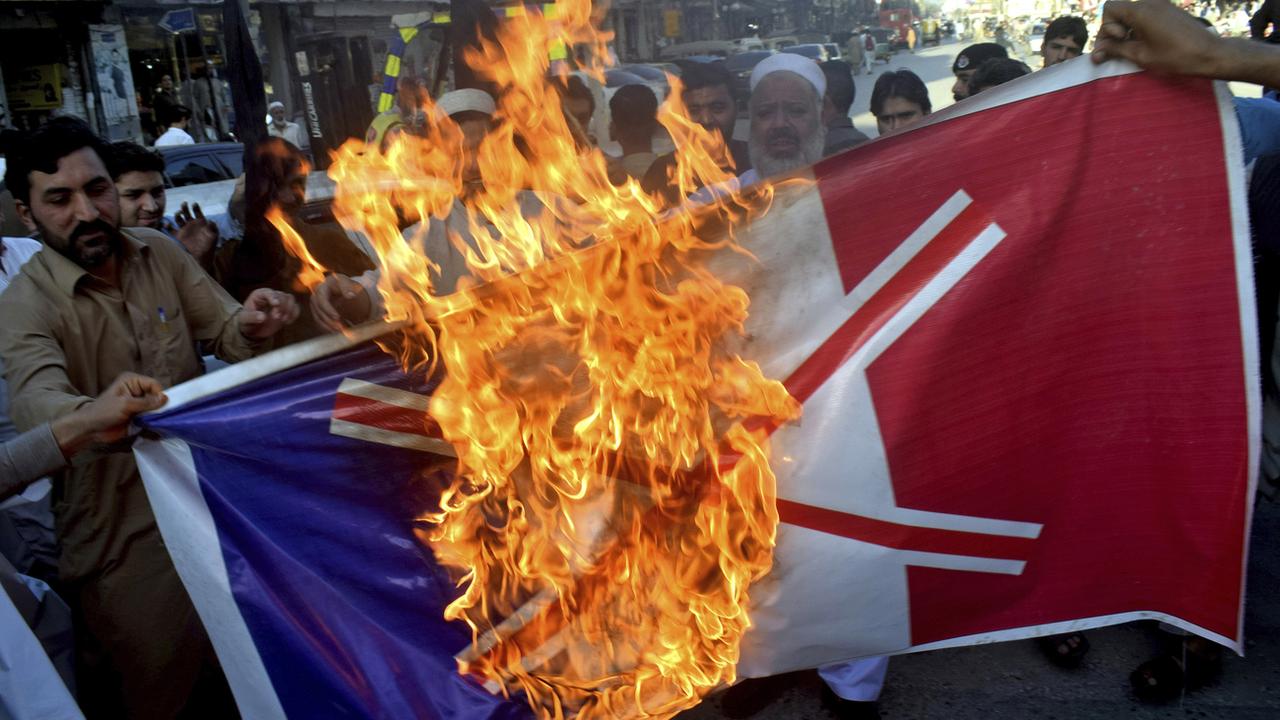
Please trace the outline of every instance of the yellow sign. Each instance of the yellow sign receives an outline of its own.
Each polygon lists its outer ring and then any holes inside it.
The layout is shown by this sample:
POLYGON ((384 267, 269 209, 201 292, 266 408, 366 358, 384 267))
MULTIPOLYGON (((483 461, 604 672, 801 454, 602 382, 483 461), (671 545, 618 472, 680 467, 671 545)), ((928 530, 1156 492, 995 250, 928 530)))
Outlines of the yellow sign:
POLYGON ((664 35, 669 38, 679 37, 681 34, 681 12, 678 10, 664 10, 663 14, 664 24, 664 35))
POLYGON ((60 108, 62 104, 61 77, 60 64, 25 66, 16 73, 16 77, 10 76, 5 78, 8 103, 11 111, 37 110, 50 110, 60 108))

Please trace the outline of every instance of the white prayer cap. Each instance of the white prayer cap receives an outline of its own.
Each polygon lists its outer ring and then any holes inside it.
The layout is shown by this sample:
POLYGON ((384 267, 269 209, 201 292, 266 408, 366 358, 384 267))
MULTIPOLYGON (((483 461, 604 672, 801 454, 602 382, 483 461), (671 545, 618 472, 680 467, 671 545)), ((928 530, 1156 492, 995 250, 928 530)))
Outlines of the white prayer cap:
POLYGON ((268 112, 276 108, 284 109, 284 104, 280 101, 272 101, 268 106, 268 112))
POLYGON ((817 62, 799 54, 780 52, 769 57, 758 63, 753 70, 750 77, 750 88, 753 92, 762 79, 771 73, 782 71, 791 72, 807 80, 816 90, 820 98, 825 95, 826 85, 826 79, 817 62))
POLYGON ((436 102, 437 109, 444 114, 450 116, 463 112, 475 112, 492 116, 496 110, 495 100, 487 92, 477 89, 467 88, 452 91, 444 94, 436 102))

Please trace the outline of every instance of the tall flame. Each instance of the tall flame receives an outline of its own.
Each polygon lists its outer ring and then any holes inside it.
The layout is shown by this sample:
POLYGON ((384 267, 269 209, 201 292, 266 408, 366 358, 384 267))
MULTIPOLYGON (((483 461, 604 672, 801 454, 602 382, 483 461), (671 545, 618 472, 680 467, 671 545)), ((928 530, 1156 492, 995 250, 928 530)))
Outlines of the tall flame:
MULTIPOLYGON (((588 73, 601 79, 609 34, 594 29, 588 0, 566 0, 553 19, 535 11, 510 16, 466 61, 497 88, 497 112, 476 156, 483 185, 467 184, 463 131, 426 101, 427 126, 419 135, 403 134, 382 154, 351 141, 337 152, 329 174, 336 182, 335 212, 343 225, 366 234, 380 254, 382 297, 388 317, 409 327, 398 347, 406 364, 441 363, 446 374, 431 399, 430 413, 458 454, 456 478, 420 531, 441 562, 456 570, 461 593, 445 614, 470 624, 475 642, 459 658, 460 669, 525 697, 541 717, 668 717, 695 704, 711 689, 733 681, 740 639, 748 627, 747 590, 770 569, 777 519, 764 432, 751 427, 795 419, 800 409, 780 383, 765 378, 758 366, 726 351, 726 342, 742 333, 749 297, 705 270, 708 253, 733 249, 731 228, 767 209, 772 189, 764 184, 749 197, 713 192, 702 206, 669 207, 631 181, 613 186, 602 153, 578 144, 549 77, 549 48, 574 47, 588 73), (440 247, 463 259, 466 271, 454 290, 440 247), (404 217, 423 221, 406 241, 400 230, 404 217)), ((723 139, 689 120, 675 88, 659 116, 680 150, 672 180, 689 193, 699 184, 731 182, 723 139)))

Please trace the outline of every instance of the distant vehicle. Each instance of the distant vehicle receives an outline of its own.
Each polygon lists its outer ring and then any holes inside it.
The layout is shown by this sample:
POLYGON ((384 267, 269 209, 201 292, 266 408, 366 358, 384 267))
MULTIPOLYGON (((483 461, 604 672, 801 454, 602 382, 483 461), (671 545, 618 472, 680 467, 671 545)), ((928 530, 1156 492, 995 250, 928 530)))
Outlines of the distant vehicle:
POLYGON ((687 59, 698 56, 715 56, 719 58, 724 58, 734 54, 738 51, 736 44, 730 41, 692 41, 694 42, 681 43, 670 45, 661 49, 659 55, 662 60, 687 59))
POLYGON ((950 19, 943 19, 940 24, 941 33, 947 37, 955 36, 956 32, 955 23, 950 19))
POLYGON ((637 64, 632 64, 619 67, 621 71, 632 74, 642 79, 645 85, 652 89, 659 102, 663 102, 669 92, 669 88, 666 75, 663 70, 649 65, 637 64))
POLYGON ((828 60, 839 60, 843 58, 838 43, 822 43, 822 45, 826 51, 828 60))
POLYGON ((919 19, 914 16, 912 8, 913 3, 902 0, 885 0, 881 6, 879 17, 881 27, 893 29, 897 32, 897 39, 893 44, 893 49, 907 49, 908 30, 919 19))
POLYGON ((608 88, 616 88, 632 84, 646 85, 644 78, 630 72, 619 69, 610 69, 605 72, 606 81, 605 86, 608 88))
POLYGON ((751 73, 757 64, 775 53, 771 50, 758 50, 739 54, 728 58, 725 62, 726 69, 730 72, 732 78, 734 93, 739 100, 744 102, 750 93, 749 82, 751 73))
POLYGON ((240 143, 203 143, 199 144, 157 148, 165 162, 164 178, 167 187, 179 187, 213 182, 235 178, 243 172, 244 145, 240 143))
POLYGON ((746 37, 732 40, 736 48, 738 53, 762 50, 766 49, 765 43, 758 37, 746 37))
POLYGON ((826 49, 823 44, 815 43, 807 43, 805 44, 792 45, 782 49, 781 52, 802 55, 818 62, 825 62, 828 58, 826 49))
MULTIPOLYGON (((184 202, 191 204, 200 203, 203 215, 218 226, 221 238, 225 240, 240 235, 241 231, 229 214, 229 206, 237 181, 233 178, 209 183, 187 185, 166 190, 166 211, 171 218, 184 202)), ((299 214, 299 218, 307 223, 318 224, 335 221, 332 209, 335 185, 325 171, 313 171, 307 177, 305 203, 299 214)))
POLYGON ((800 44, 800 39, 795 36, 787 35, 789 36, 778 36, 764 39, 764 43, 767 48, 777 51, 790 46, 800 44))
POLYGON ((681 60, 690 62, 703 63, 709 63, 722 61, 726 59, 726 56, 708 55, 693 55, 681 58, 681 60))
POLYGON ((920 23, 920 42, 922 46, 932 44, 936 46, 940 44, 942 35, 940 24, 935 18, 925 18, 920 23))

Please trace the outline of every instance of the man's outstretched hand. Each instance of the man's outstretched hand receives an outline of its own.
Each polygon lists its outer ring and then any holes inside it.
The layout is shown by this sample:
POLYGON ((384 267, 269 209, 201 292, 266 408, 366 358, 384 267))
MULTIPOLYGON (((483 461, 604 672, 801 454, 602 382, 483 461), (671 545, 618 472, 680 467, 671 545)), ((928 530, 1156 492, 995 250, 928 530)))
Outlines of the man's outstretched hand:
POLYGON ((295 321, 299 316, 300 308, 295 298, 290 294, 266 288, 259 288, 251 293, 246 299, 238 317, 240 331, 245 337, 256 340, 269 338, 285 326, 295 321))

